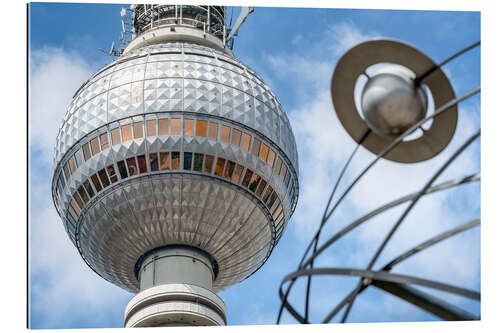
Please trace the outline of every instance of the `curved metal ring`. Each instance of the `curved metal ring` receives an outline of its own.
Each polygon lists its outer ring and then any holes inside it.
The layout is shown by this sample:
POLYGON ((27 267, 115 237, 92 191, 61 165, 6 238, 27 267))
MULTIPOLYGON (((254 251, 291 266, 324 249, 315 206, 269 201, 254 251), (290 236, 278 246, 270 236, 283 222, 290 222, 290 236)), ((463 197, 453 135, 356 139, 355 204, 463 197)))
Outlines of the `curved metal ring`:
MULTIPOLYGON (((338 62, 334 71, 331 81, 331 95, 336 114, 345 129, 355 141, 359 142, 368 127, 357 111, 354 95, 356 80, 369 66, 380 63, 392 63, 401 65, 411 70, 419 77, 433 69, 432 73, 423 78, 421 83, 428 86, 434 100, 435 110, 449 101, 455 99, 455 94, 449 80, 440 68, 436 68, 436 64, 426 55, 410 45, 397 41, 385 39, 377 39, 362 43, 349 50, 338 62)), ((435 118, 430 128, 424 131, 423 135, 417 139, 405 141, 384 157, 389 160, 406 163, 413 163, 423 161, 431 158, 438 154, 446 147, 453 137, 456 127, 458 115, 456 105, 452 110, 435 118)), ((362 145, 374 154, 379 154, 393 139, 377 135, 372 132, 362 145)))

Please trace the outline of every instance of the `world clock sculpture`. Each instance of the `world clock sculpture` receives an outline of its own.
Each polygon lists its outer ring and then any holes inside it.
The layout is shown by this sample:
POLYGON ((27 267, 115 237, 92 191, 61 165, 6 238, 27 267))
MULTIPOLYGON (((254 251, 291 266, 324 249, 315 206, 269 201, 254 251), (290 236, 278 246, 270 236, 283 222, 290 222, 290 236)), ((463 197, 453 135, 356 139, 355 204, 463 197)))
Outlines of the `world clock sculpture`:
POLYGON ((346 321, 356 297, 368 288, 373 287, 398 297, 444 320, 479 320, 479 316, 470 313, 430 293, 416 288, 411 285, 422 286, 480 301, 480 292, 445 283, 403 274, 391 273, 392 268, 414 255, 446 239, 480 225, 480 218, 468 221, 433 237, 402 253, 378 269, 374 269, 376 262, 396 231, 419 200, 426 195, 480 180, 480 172, 434 185, 436 180, 470 144, 480 137, 480 129, 464 141, 419 190, 382 205, 351 222, 321 243, 319 239, 325 225, 351 190, 380 159, 404 163, 414 163, 427 160, 439 154, 451 142, 457 125, 458 113, 457 105, 462 101, 480 92, 480 86, 457 98, 449 81, 441 67, 457 57, 478 46, 480 41, 468 46, 437 64, 418 49, 399 41, 384 39, 365 41, 346 52, 337 63, 331 81, 331 95, 336 114, 345 130, 357 144, 351 155, 340 172, 325 209, 319 227, 304 253, 296 271, 284 276, 279 291, 281 302, 277 320, 279 325, 284 309, 300 323, 311 323, 310 310, 312 277, 319 275, 343 275, 360 277, 357 286, 327 313, 321 323, 329 323, 343 310, 340 322, 346 321), (407 202, 406 208, 397 220, 393 221, 389 230, 364 269, 345 267, 314 267, 315 260, 337 241, 374 217, 407 202), (376 155, 370 163, 359 172, 334 202, 334 197, 341 179, 360 146, 376 155), (303 313, 288 298, 296 280, 306 278, 303 313), (429 103, 432 98, 433 108, 429 103))
POLYGON ((226 25, 226 6, 134 5, 122 10, 123 34, 119 49, 111 48, 110 53, 118 57, 91 77, 76 91, 59 130, 55 150, 52 189, 53 200, 69 237, 88 266, 104 279, 135 294, 126 307, 124 323, 125 327, 183 325, 223 325, 227 322, 225 305, 216 293, 250 276, 264 264, 279 240, 295 208, 298 195, 298 161, 295 141, 287 116, 280 103, 257 73, 236 59, 231 51, 237 30, 252 10, 244 7, 231 30, 226 25))

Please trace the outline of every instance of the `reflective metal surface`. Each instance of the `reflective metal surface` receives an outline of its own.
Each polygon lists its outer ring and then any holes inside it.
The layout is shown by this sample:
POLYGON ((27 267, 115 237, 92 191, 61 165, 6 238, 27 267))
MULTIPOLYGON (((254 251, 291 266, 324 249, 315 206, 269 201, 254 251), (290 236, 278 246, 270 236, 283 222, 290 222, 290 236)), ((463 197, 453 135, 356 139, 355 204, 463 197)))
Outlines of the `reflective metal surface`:
POLYGON ((422 88, 416 86, 412 79, 407 73, 403 73, 394 66, 387 66, 373 76, 369 78, 362 91, 361 100, 362 111, 366 122, 372 131, 381 136, 397 136, 405 131, 417 122, 425 117, 427 110, 427 101, 425 93, 422 88))

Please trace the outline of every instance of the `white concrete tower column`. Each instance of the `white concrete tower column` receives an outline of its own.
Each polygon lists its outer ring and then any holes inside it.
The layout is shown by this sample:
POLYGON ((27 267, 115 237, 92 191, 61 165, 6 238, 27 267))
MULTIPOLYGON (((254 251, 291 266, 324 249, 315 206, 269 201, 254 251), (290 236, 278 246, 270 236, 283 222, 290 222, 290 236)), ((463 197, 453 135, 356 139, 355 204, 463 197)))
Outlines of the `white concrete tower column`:
POLYGON ((147 254, 139 261, 140 269, 138 273, 140 284, 140 292, 132 298, 126 307, 124 327, 195 326, 213 326, 226 324, 226 311, 224 303, 212 290, 212 283, 215 277, 214 264, 210 259, 209 255, 198 249, 185 246, 170 246, 161 249, 155 250, 147 254))

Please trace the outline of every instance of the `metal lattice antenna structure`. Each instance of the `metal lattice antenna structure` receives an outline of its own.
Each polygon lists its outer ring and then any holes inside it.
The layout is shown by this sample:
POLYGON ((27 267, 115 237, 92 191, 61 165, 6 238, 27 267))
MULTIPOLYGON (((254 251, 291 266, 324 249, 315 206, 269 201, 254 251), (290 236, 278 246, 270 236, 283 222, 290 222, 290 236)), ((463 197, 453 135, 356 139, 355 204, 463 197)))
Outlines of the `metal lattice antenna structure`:
POLYGON ((112 47, 110 53, 119 56, 84 83, 74 95, 57 135, 52 184, 53 201, 70 239, 87 265, 105 280, 135 294, 126 307, 124 321, 125 327, 204 325, 226 325, 226 305, 216 293, 249 277, 265 263, 278 243, 295 208, 298 196, 298 158, 294 136, 287 116, 279 101, 256 72, 235 58, 228 45, 251 10, 243 10, 232 30, 226 32, 226 7, 219 6, 167 5, 134 5, 122 11, 122 39, 119 52, 112 47))
POLYGON ((438 154, 447 146, 454 134, 457 121, 457 104, 480 92, 480 87, 474 88, 457 99, 450 84, 441 67, 462 54, 478 46, 480 41, 470 45, 437 64, 415 48, 397 41, 380 39, 364 42, 351 49, 339 61, 332 76, 331 89, 332 100, 339 120, 357 145, 341 171, 327 203, 320 225, 304 254, 296 271, 285 276, 282 281, 279 292, 281 303, 277 320, 279 325, 284 308, 300 323, 310 323, 309 307, 310 301, 311 277, 318 275, 344 275, 361 277, 357 286, 328 313, 321 323, 329 323, 341 310, 345 309, 340 321, 345 322, 357 296, 369 287, 375 287, 400 298, 444 320, 478 320, 478 317, 435 296, 410 286, 414 284, 466 297, 480 302, 480 292, 440 282, 390 272, 393 267, 414 255, 448 238, 480 225, 480 218, 474 219, 435 236, 394 258, 378 270, 373 270, 374 265, 389 241, 419 200, 426 195, 481 180, 478 173, 436 184, 436 180, 465 149, 480 136, 480 129, 468 138, 463 143, 445 162, 418 191, 389 202, 357 219, 319 245, 319 238, 325 225, 352 189, 379 160, 384 159, 406 163, 413 163, 429 159, 438 154), (337 267, 314 267, 314 261, 332 245, 347 234, 380 214, 405 203, 409 204, 384 238, 365 269, 357 269, 337 267), (340 181, 360 146, 377 155, 349 184, 333 204, 333 199, 340 181), (287 300, 296 280, 303 277, 307 278, 303 315, 287 300), (361 95, 361 113, 356 108, 354 94, 356 81, 361 76, 366 76, 367 80, 361 95), (435 104, 434 112, 426 116, 428 101, 423 89, 424 84, 428 87, 435 104), (392 63, 384 66, 370 76, 366 70, 371 65, 392 63), (404 139, 419 129, 421 132, 420 138, 404 139), (422 126, 430 120, 433 124, 426 130, 422 126))

